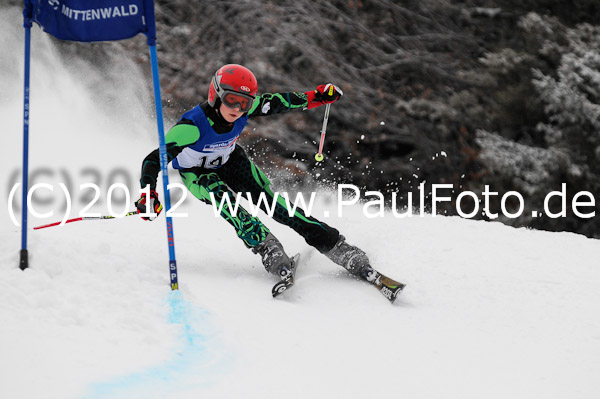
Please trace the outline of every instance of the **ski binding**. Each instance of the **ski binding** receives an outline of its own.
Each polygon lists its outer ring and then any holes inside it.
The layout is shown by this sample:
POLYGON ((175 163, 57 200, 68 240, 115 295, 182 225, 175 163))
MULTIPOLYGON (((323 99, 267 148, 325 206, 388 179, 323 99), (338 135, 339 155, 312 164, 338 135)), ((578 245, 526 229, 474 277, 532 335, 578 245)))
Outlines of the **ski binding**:
POLYGON ((289 270, 287 274, 283 276, 281 276, 281 280, 274 285, 272 289, 272 297, 277 297, 278 296, 294 285, 294 278, 297 266, 301 254, 297 254, 291 258, 291 265, 289 270))

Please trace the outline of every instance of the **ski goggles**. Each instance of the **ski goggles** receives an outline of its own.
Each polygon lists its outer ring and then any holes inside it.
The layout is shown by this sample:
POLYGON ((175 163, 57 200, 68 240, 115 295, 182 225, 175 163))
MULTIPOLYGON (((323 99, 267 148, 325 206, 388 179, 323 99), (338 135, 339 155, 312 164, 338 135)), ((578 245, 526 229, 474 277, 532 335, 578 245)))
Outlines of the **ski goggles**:
POLYGON ((221 99, 224 104, 228 107, 233 109, 234 108, 239 107, 240 111, 244 112, 248 112, 252 107, 254 101, 254 97, 232 92, 225 92, 221 99))

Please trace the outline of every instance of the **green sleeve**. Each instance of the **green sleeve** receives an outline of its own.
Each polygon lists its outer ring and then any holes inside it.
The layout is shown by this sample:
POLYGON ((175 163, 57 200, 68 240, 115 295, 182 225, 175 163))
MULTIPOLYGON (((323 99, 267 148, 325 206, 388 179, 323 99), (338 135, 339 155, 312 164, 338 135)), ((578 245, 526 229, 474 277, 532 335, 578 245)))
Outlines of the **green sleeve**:
POLYGON ((248 117, 264 116, 282 113, 300 109, 301 110, 308 107, 308 103, 307 94, 300 92, 284 92, 280 93, 264 93, 256 98, 251 109, 248 113, 248 117))
MULTIPOLYGON (((195 125, 187 124, 179 124, 171 128, 165 137, 168 163, 170 162, 186 147, 196 142, 200 137, 199 129, 195 125)), ((140 184, 143 189, 148 184, 152 190, 156 190, 156 184, 159 173, 161 169, 160 162, 160 153, 158 148, 146 156, 142 165, 140 184)))
POLYGON ((166 144, 173 144, 179 147, 184 147, 190 145, 194 143, 200 138, 200 134, 199 130, 195 125, 185 124, 178 124, 169 130, 165 137, 166 144))

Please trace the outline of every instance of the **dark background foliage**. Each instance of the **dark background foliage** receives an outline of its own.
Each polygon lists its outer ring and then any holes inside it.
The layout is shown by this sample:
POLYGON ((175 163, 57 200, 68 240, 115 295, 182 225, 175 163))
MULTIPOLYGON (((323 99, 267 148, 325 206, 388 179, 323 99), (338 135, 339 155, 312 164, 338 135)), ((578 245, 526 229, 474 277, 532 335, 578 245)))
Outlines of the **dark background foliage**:
MULTIPOLYGON (((344 99, 332 106, 325 147, 326 158, 320 165, 314 161, 323 114, 321 108, 308 112, 297 112, 254 121, 242 141, 253 150, 255 161, 267 170, 285 169, 287 182, 353 183, 365 190, 375 190, 405 198, 408 191, 416 193, 420 182, 453 184, 453 202, 464 189, 480 194, 486 184, 499 195, 490 202, 492 213, 499 212, 501 195, 515 189, 525 196, 525 215, 516 219, 498 218, 508 224, 551 230, 568 230, 600 238, 599 223, 567 213, 566 218, 530 217, 532 210, 541 210, 545 195, 567 183, 569 201, 577 191, 599 192, 600 139, 595 114, 598 103, 595 61, 584 57, 599 46, 600 36, 594 26, 600 19, 600 4, 595 0, 570 1, 548 0, 404 0, 261 1, 257 0, 207 1, 161 0, 156 2, 159 64, 165 113, 173 121, 184 111, 205 100, 211 76, 224 63, 243 63, 258 77, 260 92, 309 90, 322 83, 334 82, 344 90, 344 99), (561 102, 573 103, 568 112, 581 115, 573 121, 559 110, 561 102)), ((142 39, 88 46, 61 43, 64 52, 94 59, 98 63, 111 61, 107 55, 124 51, 135 54, 140 64, 148 64, 146 44, 142 39)), ((456 215, 456 203, 438 204, 438 212, 456 215)), ((489 217, 481 212, 476 217, 484 220, 489 217)), ((468 212, 468 200, 462 206, 468 212)))

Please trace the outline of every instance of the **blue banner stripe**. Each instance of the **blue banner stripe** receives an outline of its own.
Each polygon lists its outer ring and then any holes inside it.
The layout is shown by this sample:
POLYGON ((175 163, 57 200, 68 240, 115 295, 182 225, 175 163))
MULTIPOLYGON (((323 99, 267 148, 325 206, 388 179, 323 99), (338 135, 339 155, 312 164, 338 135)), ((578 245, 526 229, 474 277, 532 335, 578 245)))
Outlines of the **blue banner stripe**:
POLYGON ((149 45, 155 44, 154 0, 25 0, 25 15, 27 25, 28 21, 36 22, 46 32, 62 40, 86 42, 123 40, 144 32, 147 36, 149 45))

